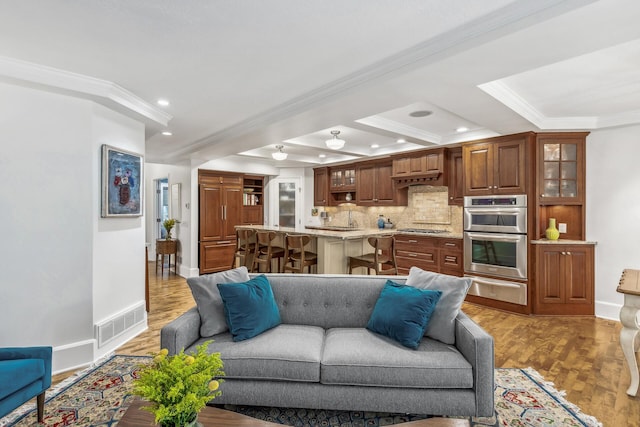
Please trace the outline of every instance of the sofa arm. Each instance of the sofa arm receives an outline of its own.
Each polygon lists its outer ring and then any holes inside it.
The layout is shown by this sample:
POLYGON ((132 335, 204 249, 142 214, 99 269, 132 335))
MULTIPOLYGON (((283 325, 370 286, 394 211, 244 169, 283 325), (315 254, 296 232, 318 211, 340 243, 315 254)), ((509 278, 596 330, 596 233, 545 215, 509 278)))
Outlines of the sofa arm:
POLYGON ((170 355, 176 354, 188 347, 200 338, 200 326, 201 322, 199 313, 196 306, 189 310, 177 318, 166 325, 161 330, 161 348, 166 348, 170 355))
POLYGON ((455 323, 456 347, 470 363, 473 367, 475 396, 476 400, 476 416, 489 417, 494 415, 494 370, 495 366, 494 353, 494 344, 493 337, 489 334, 463 312, 459 312, 455 323))
POLYGON ((47 389, 51 386, 52 370, 52 347, 48 346, 40 346, 36 347, 10 347, 0 348, 0 360, 34 359, 42 359, 44 362, 44 366, 45 370, 43 378, 43 389, 47 389))

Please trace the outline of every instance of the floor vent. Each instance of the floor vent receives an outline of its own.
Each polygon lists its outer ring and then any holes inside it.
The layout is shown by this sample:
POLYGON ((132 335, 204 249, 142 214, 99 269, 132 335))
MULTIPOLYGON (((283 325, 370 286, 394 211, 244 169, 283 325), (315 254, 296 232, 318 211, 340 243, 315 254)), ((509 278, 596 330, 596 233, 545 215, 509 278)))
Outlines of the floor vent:
POLYGON ((141 304, 130 309, 100 323, 95 325, 97 340, 99 348, 116 338, 137 325, 145 321, 146 317, 145 304, 141 304))

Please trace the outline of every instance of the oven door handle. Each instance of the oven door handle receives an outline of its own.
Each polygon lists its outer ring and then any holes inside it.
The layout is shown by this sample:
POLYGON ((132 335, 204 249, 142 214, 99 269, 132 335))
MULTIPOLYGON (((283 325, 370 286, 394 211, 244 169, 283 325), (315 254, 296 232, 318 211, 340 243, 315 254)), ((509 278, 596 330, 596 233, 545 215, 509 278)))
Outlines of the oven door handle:
POLYGON ((478 214, 501 215, 515 215, 522 214, 524 210, 523 208, 515 208, 511 209, 507 208, 494 209, 482 208, 466 208, 467 212, 471 214, 478 214))
POLYGON ((491 233, 466 232, 466 234, 470 239, 494 241, 505 242, 517 242, 523 239, 524 235, 516 234, 510 235, 491 233))
POLYGON ((502 281, 493 281, 489 279, 480 278, 475 276, 471 279, 475 282, 486 285, 496 286, 508 288, 513 288, 520 289, 523 285, 519 285, 502 281))

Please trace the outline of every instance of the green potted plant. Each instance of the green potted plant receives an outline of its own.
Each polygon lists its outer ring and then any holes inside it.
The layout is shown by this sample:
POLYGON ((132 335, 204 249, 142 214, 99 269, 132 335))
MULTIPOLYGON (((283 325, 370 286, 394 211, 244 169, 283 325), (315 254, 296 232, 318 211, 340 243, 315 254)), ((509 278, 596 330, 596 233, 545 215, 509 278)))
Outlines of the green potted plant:
POLYGON ((166 240, 171 240, 171 232, 174 227, 179 221, 173 218, 170 218, 163 221, 163 227, 165 228, 166 232, 166 240))
POLYGON ((142 365, 138 377, 134 382, 134 394, 141 397, 150 402, 150 405, 141 408, 154 414, 156 423, 164 427, 197 426, 197 414, 205 407, 207 402, 222 394, 218 387, 222 381, 220 377, 224 376, 222 360, 219 353, 208 353, 207 348, 212 341, 208 341, 196 347, 196 352, 191 354, 185 354, 183 350, 178 354, 169 357, 166 348, 155 354, 151 363, 142 365))

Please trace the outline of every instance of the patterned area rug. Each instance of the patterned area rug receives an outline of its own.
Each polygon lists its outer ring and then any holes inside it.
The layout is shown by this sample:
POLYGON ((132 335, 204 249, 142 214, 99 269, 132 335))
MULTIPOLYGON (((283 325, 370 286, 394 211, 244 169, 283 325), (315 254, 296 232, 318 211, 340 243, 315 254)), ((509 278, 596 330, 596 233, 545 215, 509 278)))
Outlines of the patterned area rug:
MULTIPOLYGON (((59 427, 67 426, 98 427, 114 426, 123 415, 134 396, 131 395, 132 380, 136 377, 138 366, 147 361, 149 357, 114 355, 64 381, 47 393, 44 425, 59 427)), ((603 426, 595 418, 581 413, 580 409, 563 398, 563 393, 559 392, 533 369, 499 369, 495 373, 495 416, 488 418, 471 418, 471 426, 588 426, 603 426)), ((257 418, 286 425, 306 427, 325 426, 354 427, 385 426, 429 417, 424 415, 417 415, 300 409, 233 406, 229 405, 225 408, 257 418)), ((0 421, 0 427, 36 425, 35 403, 28 403, 0 421)), ((224 384, 221 388, 224 393, 224 384)))

